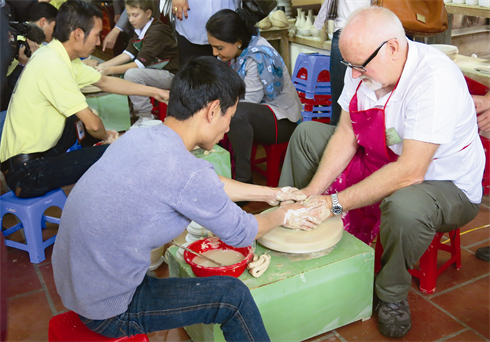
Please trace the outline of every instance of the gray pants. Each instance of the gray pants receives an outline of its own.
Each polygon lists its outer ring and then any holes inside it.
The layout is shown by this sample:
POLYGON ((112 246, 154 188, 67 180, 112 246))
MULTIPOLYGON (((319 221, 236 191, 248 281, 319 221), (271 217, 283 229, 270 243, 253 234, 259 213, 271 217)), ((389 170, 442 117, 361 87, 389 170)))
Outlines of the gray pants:
MULTIPOLYGON (((133 68, 126 71, 124 75, 124 79, 135 83, 162 89, 170 89, 171 82, 174 76, 173 74, 165 70, 153 69, 145 69, 133 68)), ((143 96, 131 95, 129 97, 133 105, 134 114, 140 117, 151 117, 152 105, 149 97, 143 96)))
MULTIPOLYGON (((450 181, 424 181, 423 183, 410 186, 400 189, 384 199, 380 204, 381 216, 380 234, 379 238, 384 248, 384 252, 381 259, 382 268, 377 277, 375 286, 378 297, 385 302, 400 302, 407 297, 411 282, 411 276, 408 272, 424 253, 432 241, 436 232, 448 232, 456 229, 468 223, 478 214, 479 204, 471 203, 463 192, 450 181)), ((335 129, 333 126, 312 122, 300 124, 291 137, 281 175, 279 186, 291 185, 300 188, 307 186, 317 169, 326 146, 335 129)))

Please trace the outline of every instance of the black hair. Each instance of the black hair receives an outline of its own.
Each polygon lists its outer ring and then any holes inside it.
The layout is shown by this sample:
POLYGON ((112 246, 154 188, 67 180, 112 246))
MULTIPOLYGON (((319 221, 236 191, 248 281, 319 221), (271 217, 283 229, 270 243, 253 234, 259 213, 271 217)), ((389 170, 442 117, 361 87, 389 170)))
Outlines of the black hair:
POLYGON ((152 11, 152 15, 154 15, 153 13, 154 9, 154 5, 152 0, 125 0, 125 5, 130 7, 137 8, 138 8, 146 12, 147 10, 151 10, 152 11))
POLYGON ((62 4, 56 19, 56 23, 53 34, 53 37, 57 39, 62 43, 68 41, 71 33, 78 28, 82 29, 85 35, 85 41, 88 37, 88 36, 95 25, 95 18, 103 19, 103 13, 94 5, 81 0, 69 0, 62 4))
POLYGON ((209 34, 219 40, 233 44, 240 40, 241 42, 241 49, 247 48, 252 36, 258 34, 258 30, 255 26, 257 18, 248 12, 242 9, 237 9, 236 12, 229 9, 224 9, 215 13, 206 23, 206 29, 209 34))
POLYGON ((27 18, 28 16, 28 21, 36 22, 42 18, 46 18, 46 20, 50 23, 55 20, 58 13, 58 9, 49 3, 47 2, 36 2, 31 5, 28 9, 27 18))
POLYGON ((177 74, 172 81, 167 111, 167 115, 175 118, 181 122, 191 117, 205 107, 212 101, 219 100, 223 116, 229 108, 235 105, 238 100, 244 98, 245 92, 245 85, 243 81, 235 71, 225 63, 209 56, 204 56, 195 59, 191 59, 177 74))

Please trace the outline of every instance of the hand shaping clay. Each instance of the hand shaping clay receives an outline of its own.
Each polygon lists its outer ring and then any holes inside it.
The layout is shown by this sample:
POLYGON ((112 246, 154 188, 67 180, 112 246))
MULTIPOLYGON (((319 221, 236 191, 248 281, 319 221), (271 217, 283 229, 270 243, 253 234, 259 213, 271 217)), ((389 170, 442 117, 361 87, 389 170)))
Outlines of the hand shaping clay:
MULTIPOLYGON (((343 232, 343 224, 340 217, 334 216, 323 222, 315 228, 307 231, 290 229, 282 226, 277 227, 259 239, 258 242, 264 246, 270 249, 282 252, 291 253, 308 253, 317 252, 332 247, 342 238, 343 232)), ((263 212, 266 213, 277 209, 271 208, 263 212)))

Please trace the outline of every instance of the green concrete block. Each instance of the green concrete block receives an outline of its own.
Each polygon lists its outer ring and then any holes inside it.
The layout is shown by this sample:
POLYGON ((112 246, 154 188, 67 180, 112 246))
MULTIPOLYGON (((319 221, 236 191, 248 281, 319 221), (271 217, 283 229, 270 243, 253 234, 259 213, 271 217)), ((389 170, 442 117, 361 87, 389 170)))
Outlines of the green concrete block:
MULTIPOLYGON (((239 277, 250 289, 260 311, 266 328, 272 341, 282 342, 291 341, 301 341, 359 320, 365 320, 371 317, 372 313, 374 274, 374 250, 345 231, 342 238, 330 253, 322 252, 307 254, 291 254, 276 252, 257 244, 257 254, 268 253, 272 256, 270 267, 260 278, 254 278, 247 271, 239 277)), ((219 325, 209 325, 199 324, 185 328, 194 342, 205 341, 225 341, 219 325)), ((172 247, 166 252, 171 277, 195 277, 189 265, 176 255, 177 247, 172 247)))

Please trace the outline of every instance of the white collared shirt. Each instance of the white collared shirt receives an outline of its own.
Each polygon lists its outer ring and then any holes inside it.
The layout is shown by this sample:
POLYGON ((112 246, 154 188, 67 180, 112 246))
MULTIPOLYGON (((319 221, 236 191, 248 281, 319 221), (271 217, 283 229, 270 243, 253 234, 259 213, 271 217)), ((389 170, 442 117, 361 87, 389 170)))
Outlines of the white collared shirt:
MULTIPOLYGON (((409 41, 408 57, 399 82, 386 108, 385 117, 386 129, 394 127, 402 141, 389 147, 396 155, 401 155, 404 139, 411 139, 440 145, 425 175, 425 180, 450 180, 464 192, 472 203, 480 203, 482 196, 481 182, 485 161, 484 151, 479 136, 474 104, 462 73, 454 62, 437 49, 424 44, 409 41)), ((391 93, 387 94, 378 100, 374 92, 361 84, 357 93, 359 110, 364 110, 375 107, 383 108, 391 93)), ((348 111, 349 105, 359 83, 359 78, 353 80, 351 68, 347 68, 344 88, 338 102, 344 110, 348 111)))

